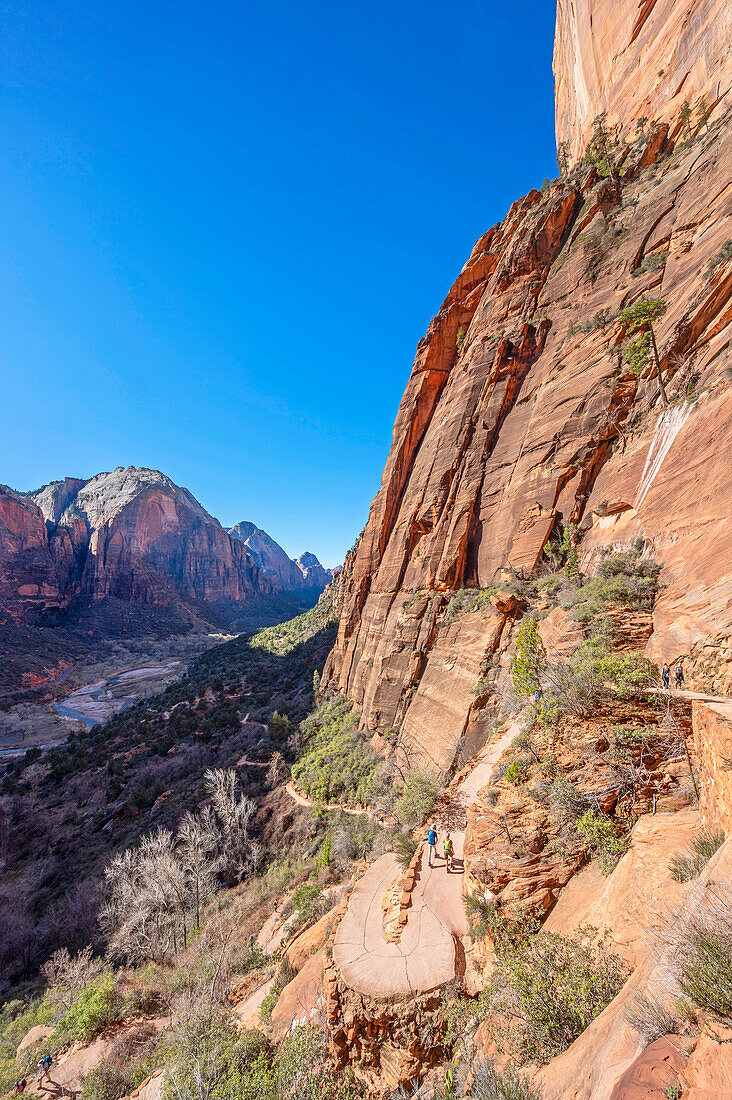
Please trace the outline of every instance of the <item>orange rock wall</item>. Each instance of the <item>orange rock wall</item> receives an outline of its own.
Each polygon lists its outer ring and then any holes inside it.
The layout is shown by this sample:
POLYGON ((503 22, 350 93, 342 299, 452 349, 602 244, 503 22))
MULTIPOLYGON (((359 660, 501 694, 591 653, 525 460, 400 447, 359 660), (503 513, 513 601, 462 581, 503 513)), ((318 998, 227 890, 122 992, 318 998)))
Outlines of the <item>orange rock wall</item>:
POLYGON ((592 118, 606 110, 610 124, 621 124, 623 137, 631 136, 638 117, 675 123, 684 100, 694 107, 703 95, 710 107, 719 103, 718 111, 724 109, 729 86, 732 61, 732 18, 729 5, 721 0, 558 0, 554 57, 556 125, 557 142, 569 142, 574 159, 583 154, 590 134, 592 118))
POLYGON ((599 549, 645 537, 664 569, 648 652, 655 657, 685 655, 704 645, 732 655, 732 574, 728 550, 732 509, 732 403, 727 372, 732 311, 732 261, 708 266, 731 235, 729 182, 732 161, 729 125, 722 119, 696 141, 675 147, 665 127, 624 153, 619 187, 597 177, 593 169, 515 202, 504 219, 480 239, 420 345, 395 424, 392 448, 364 533, 358 542, 335 647, 326 668, 326 683, 351 695, 373 731, 397 725, 439 767, 456 751, 470 724, 471 694, 461 681, 475 676, 506 643, 506 634, 488 615, 475 638, 470 625, 449 625, 442 615, 451 593, 462 586, 489 587, 513 568, 526 573, 536 565, 553 524, 572 520, 583 532, 589 570, 599 549), (662 368, 681 426, 652 482, 643 476, 649 453, 663 433, 658 385, 649 366, 638 379, 627 372, 620 350, 623 334, 618 324, 592 324, 601 311, 616 312, 645 293, 663 298, 669 306, 656 331, 662 368))
POLYGON ((692 707, 692 715, 696 752, 699 765, 701 791, 700 796, 700 809, 702 826, 713 831, 721 830, 730 836, 732 830, 732 703, 694 700, 692 707))

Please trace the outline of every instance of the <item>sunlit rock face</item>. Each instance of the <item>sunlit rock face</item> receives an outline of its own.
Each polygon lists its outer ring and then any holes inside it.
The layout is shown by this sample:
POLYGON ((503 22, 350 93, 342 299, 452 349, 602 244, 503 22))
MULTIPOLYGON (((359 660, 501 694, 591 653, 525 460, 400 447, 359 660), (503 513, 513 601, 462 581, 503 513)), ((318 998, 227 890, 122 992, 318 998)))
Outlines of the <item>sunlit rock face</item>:
POLYGON ((618 179, 601 178, 591 165, 514 203, 504 219, 481 237, 420 344, 395 424, 391 452, 356 553, 337 640, 325 673, 330 686, 348 692, 375 733, 399 727, 421 761, 442 770, 461 747, 481 741, 474 723, 475 684, 482 669, 507 648, 516 611, 484 608, 450 624, 442 615, 451 593, 462 586, 488 587, 537 566, 550 531, 571 521, 583 530, 582 567, 591 572, 603 548, 644 539, 664 568, 647 651, 657 661, 686 655, 691 674, 710 648, 720 657, 708 685, 725 686, 732 667, 732 565, 729 553, 732 518, 732 390, 729 384, 732 265, 724 246, 731 236, 729 179, 732 161, 728 120, 721 116, 691 141, 672 136, 676 124, 653 127, 617 151, 618 179), (667 309, 655 327, 662 372, 673 407, 664 411, 652 362, 636 377, 622 355, 624 332, 614 315, 644 294, 664 299, 667 309))
POLYGON ((684 100, 694 107, 703 96, 711 108, 729 92, 730 46, 732 39, 732 12, 724 0, 569 0, 558 0, 554 60, 556 125, 557 142, 568 142, 574 158, 584 153, 594 116, 606 110, 610 124, 620 124, 624 138, 631 136, 637 120, 642 117, 677 125, 684 100))
POLYGON ((258 567, 243 540, 232 537, 186 490, 158 471, 122 466, 86 481, 70 478, 45 486, 31 496, 0 489, 0 596, 4 615, 19 621, 35 613, 64 609, 75 596, 94 601, 107 597, 162 605, 177 597, 200 602, 243 601, 273 591, 273 583, 258 567))

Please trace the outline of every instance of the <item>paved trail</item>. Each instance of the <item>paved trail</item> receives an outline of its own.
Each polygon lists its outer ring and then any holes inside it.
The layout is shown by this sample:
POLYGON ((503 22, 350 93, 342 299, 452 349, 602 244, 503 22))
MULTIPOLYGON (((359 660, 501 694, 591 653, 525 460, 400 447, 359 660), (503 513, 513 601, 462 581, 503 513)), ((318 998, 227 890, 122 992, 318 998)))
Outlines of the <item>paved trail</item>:
MULTIPOLYGON (((496 763, 519 732, 519 722, 514 722, 500 740, 484 750, 476 766, 461 783, 443 815, 454 842, 455 856, 453 873, 447 874, 444 859, 439 858, 431 869, 428 865, 426 851, 421 860, 406 924, 398 944, 384 939, 382 901, 386 890, 400 870, 393 853, 388 853, 376 860, 354 888, 347 911, 338 928, 332 954, 345 983, 356 992, 380 999, 399 999, 438 988, 454 978, 456 971, 456 941, 468 933, 463 901, 463 849, 467 808, 476 800, 478 791, 489 781, 496 763)), ((438 817, 441 851, 445 828, 438 817)))

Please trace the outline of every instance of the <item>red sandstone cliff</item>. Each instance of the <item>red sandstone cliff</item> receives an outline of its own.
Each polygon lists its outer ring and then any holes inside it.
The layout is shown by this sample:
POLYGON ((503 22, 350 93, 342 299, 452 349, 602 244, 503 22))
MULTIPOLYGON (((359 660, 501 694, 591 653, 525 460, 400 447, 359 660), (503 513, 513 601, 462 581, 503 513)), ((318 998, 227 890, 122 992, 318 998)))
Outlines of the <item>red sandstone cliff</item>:
POLYGON ((273 591, 273 584, 260 570, 242 540, 232 537, 188 492, 157 471, 129 467, 98 475, 87 482, 72 478, 46 486, 30 498, 7 489, 0 490, 0 603, 6 614, 18 621, 34 611, 62 610, 77 595, 96 601, 108 597, 162 605, 176 598, 201 602, 242 601, 273 591))
POLYGON ((720 0, 609 0, 558 0, 554 57, 557 142, 568 141, 574 158, 584 153, 594 115, 606 110, 610 124, 620 124, 627 139, 640 117, 676 123, 684 100, 693 107, 702 97, 721 114, 729 87, 730 53, 732 49, 732 22, 729 5, 720 0))
POLYGON ((394 428, 392 449, 356 555, 327 681, 354 698, 371 730, 395 726, 419 756, 441 770, 449 766, 460 743, 481 738, 471 723, 475 684, 491 655, 505 644, 504 628, 514 611, 495 603, 450 624, 441 616, 450 593, 464 585, 487 587, 511 570, 531 572, 555 523, 572 521, 582 527, 588 568, 598 547, 645 538, 664 567, 648 652, 654 657, 699 656, 706 646, 718 654, 717 685, 727 684, 732 654, 732 574, 729 560, 732 452, 732 392, 729 385, 732 261, 729 257, 732 153, 728 118, 721 118, 691 141, 674 140, 666 124, 617 151, 618 180, 600 179, 594 167, 577 168, 569 177, 519 200, 479 241, 420 345, 394 428), (674 408, 664 415, 657 383, 649 367, 636 379, 619 353, 624 333, 617 322, 605 320, 646 293, 663 298, 669 308, 656 328, 662 369, 674 408))

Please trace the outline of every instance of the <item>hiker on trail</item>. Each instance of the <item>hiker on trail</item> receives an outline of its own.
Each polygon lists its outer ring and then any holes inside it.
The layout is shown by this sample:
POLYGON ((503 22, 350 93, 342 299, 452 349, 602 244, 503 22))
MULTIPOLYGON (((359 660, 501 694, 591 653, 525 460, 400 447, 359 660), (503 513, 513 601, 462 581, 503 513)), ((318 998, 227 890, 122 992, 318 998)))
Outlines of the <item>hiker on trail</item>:
POLYGON ((446 864, 446 870, 448 874, 452 871, 452 865, 454 850, 453 842, 449 832, 446 835, 444 843, 444 849, 446 864))
POLYGON ((437 836, 436 826, 432 825, 429 830, 427 835, 428 853, 428 866, 433 867, 433 860, 436 854, 437 836))
POLYGON ((48 1074, 52 1065, 52 1058, 50 1054, 46 1054, 45 1057, 38 1062, 39 1072, 38 1082, 40 1083, 44 1076, 48 1074))
POLYGON ((675 681, 677 689, 680 688, 684 681, 683 670, 680 660, 676 667, 675 672, 675 681))
POLYGON ((662 683, 664 688, 667 689, 669 688, 670 680, 670 669, 668 664, 664 664, 662 670, 662 683))
POLYGON ((15 1090, 18 1094, 23 1093, 27 1085, 27 1081, 24 1077, 15 1082, 15 1090))

